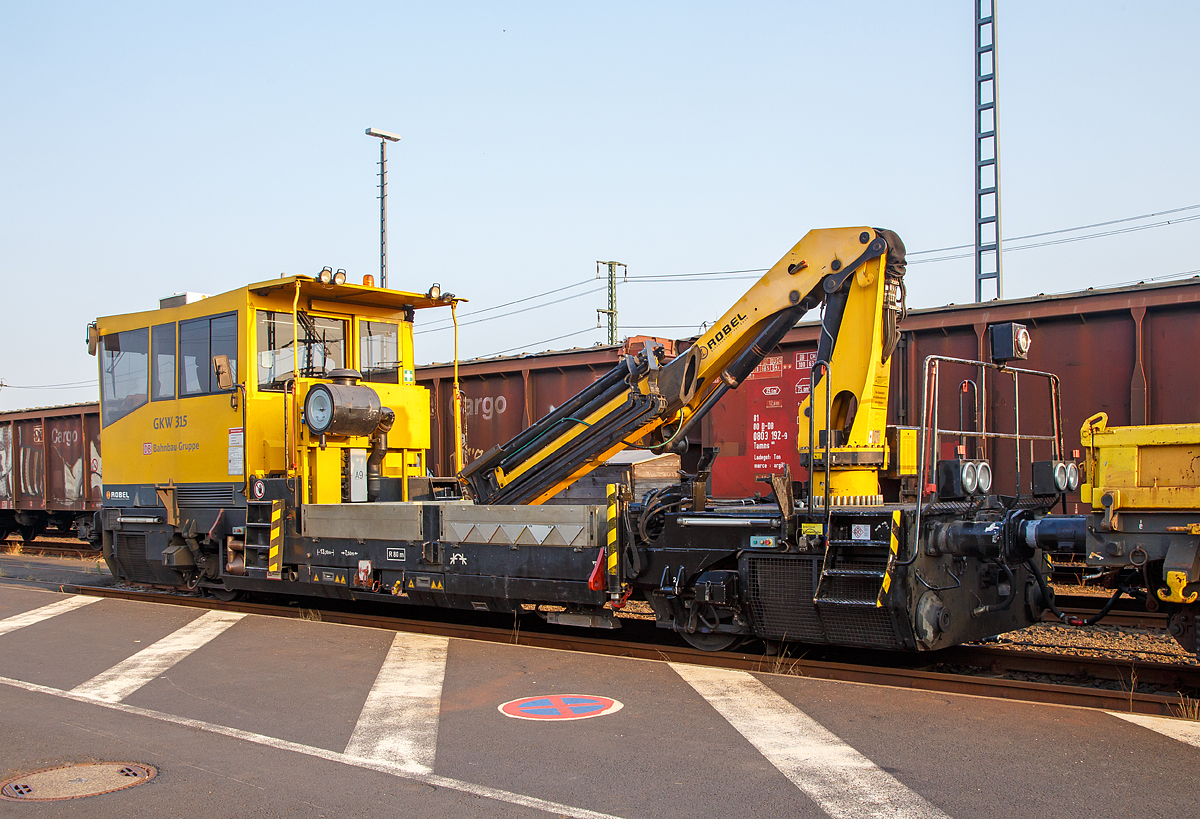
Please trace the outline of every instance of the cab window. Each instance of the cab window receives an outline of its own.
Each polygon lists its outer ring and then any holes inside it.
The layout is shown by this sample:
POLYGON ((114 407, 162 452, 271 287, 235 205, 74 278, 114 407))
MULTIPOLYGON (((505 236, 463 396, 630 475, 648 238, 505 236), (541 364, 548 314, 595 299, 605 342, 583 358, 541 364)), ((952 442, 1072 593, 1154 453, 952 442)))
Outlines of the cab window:
POLYGON ((155 325, 151 330, 151 373, 152 401, 169 400, 175 398, 175 371, 176 349, 175 324, 155 325))
POLYGON ((259 310, 256 315, 257 337, 257 375, 259 391, 281 391, 286 383, 296 377, 293 368, 294 361, 298 362, 300 377, 324 377, 328 372, 345 367, 346 320, 311 315, 301 310, 296 315, 296 325, 299 329, 300 341, 293 352, 293 325, 291 313, 259 310))
POLYGON ((359 366, 364 381, 382 383, 399 383, 399 340, 398 327, 395 323, 363 320, 358 321, 359 333, 359 366))
POLYGON ((103 425, 107 426, 146 404, 148 400, 149 342, 149 332, 147 327, 135 330, 108 334, 102 337, 100 355, 101 379, 101 404, 103 425))
POLYGON ((238 379, 237 350, 237 313, 208 317, 179 322, 178 386, 180 397, 211 394, 219 391, 212 369, 212 357, 219 355, 228 355, 233 379, 236 383, 238 379))

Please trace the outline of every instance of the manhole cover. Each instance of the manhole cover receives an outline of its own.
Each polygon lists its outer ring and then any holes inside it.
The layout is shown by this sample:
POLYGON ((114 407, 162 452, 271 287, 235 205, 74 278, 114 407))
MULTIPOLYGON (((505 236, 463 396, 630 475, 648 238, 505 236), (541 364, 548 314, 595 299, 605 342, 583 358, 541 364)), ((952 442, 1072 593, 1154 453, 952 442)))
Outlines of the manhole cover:
POLYGON ((137 763, 117 762, 72 764, 33 772, 8 779, 0 787, 0 799, 23 801, 57 801, 75 799, 109 793, 135 786, 154 778, 157 772, 154 767, 137 763))

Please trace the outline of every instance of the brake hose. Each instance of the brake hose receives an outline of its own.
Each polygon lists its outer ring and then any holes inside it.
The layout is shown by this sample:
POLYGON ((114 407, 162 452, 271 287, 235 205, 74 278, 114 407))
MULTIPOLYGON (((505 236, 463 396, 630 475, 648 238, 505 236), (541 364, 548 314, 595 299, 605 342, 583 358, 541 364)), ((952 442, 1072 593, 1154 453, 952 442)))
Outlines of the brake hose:
POLYGON ((1052 594, 1048 587, 1044 577, 1033 559, 1026 561, 1037 582, 1048 609, 1065 624, 1076 626, 1088 626, 1093 625, 1109 614, 1125 590, 1119 587, 1097 614, 1089 618, 1069 617, 1059 610, 1053 601, 1052 594))
POLYGON ((1049 588, 1043 575, 1033 559, 1024 562, 1033 574, 1038 585, 1047 608, 1064 624, 1079 625, 1083 622, 1081 618, 1069 618, 1054 604, 1052 592, 1049 588))

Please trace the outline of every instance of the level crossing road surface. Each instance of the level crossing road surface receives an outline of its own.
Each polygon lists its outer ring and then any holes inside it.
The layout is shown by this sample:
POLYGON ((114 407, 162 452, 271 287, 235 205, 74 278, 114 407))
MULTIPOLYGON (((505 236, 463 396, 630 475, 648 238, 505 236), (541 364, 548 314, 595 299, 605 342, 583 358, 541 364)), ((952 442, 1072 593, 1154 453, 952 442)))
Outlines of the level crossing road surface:
POLYGON ((1200 723, 927 692, 581 654, 324 623, 80 596, 0 582, 0 779, 69 763, 109 761, 154 765, 158 777, 137 787, 74 801, 27 803, 0 800, 0 816, 193 817, 722 817, 915 817, 932 819, 1000 816, 1111 817, 1192 815, 1197 805, 1195 771, 1200 762, 1200 723))

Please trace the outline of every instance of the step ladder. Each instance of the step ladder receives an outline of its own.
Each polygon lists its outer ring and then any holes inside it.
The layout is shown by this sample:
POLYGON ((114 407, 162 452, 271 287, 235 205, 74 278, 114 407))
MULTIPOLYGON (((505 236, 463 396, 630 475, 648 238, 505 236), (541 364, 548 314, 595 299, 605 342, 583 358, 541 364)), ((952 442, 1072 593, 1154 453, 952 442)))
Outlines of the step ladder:
POLYGON ((259 501, 248 499, 245 534, 244 557, 246 570, 249 575, 278 580, 282 579, 283 518, 284 500, 259 501))
POLYGON ((886 541, 829 539, 827 543, 820 576, 813 600, 818 605, 877 608, 886 571, 886 558, 891 544, 886 541), (878 551, 879 556, 885 561, 876 568, 845 568, 843 559, 848 548, 861 549, 865 548, 878 551))

